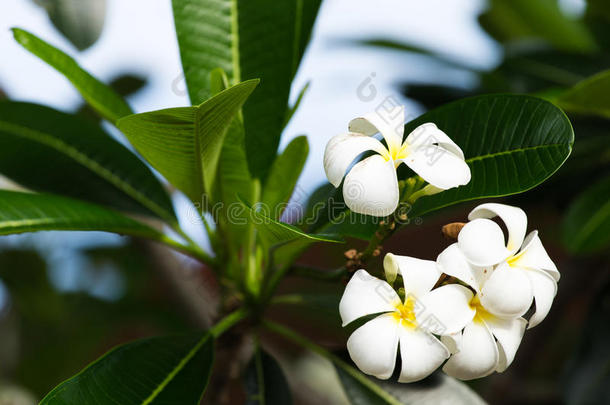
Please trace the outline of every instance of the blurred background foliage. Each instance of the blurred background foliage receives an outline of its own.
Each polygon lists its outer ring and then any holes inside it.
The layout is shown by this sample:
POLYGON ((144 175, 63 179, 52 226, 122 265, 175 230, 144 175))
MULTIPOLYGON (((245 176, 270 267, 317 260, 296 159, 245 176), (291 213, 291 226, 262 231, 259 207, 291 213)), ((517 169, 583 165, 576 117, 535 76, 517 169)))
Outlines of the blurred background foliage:
MULTIPOLYGON (((610 402, 610 329, 610 64, 610 3, 605 0, 588 0, 581 16, 567 15, 556 0, 488 0, 488 8, 479 17, 480 26, 501 46, 503 57, 496 67, 486 71, 459 58, 446 56, 416 44, 397 42, 387 38, 368 38, 355 46, 388 48, 406 55, 423 55, 420 63, 460 70, 476 77, 471 86, 447 86, 445 80, 422 82, 406 77, 396 86, 427 110, 463 97, 487 93, 530 93, 549 100, 564 108, 575 128, 576 143, 570 160, 548 181, 532 191, 504 200, 527 210, 531 229, 537 228, 562 273, 555 305, 543 325, 527 333, 513 365, 504 373, 467 383, 489 403, 554 404, 598 404, 610 402), (594 89, 585 99, 578 94, 584 88, 594 89)), ((207 284, 206 269, 149 243, 122 239, 99 245, 99 238, 89 245, 68 241, 76 246, 60 261, 49 252, 49 236, 11 237, 0 246, 0 404, 32 404, 64 379, 117 344, 141 337, 188 330, 206 324, 209 314, 200 308, 214 306, 216 286, 207 284), (73 265, 76 256, 77 282, 67 287, 57 280, 57 267, 73 265)), ((318 282, 301 278, 296 267, 282 286, 283 294, 269 312, 305 334, 341 353, 347 333, 340 326, 337 308, 342 289, 341 274, 322 271, 318 282)), ((270 335, 260 343, 281 362, 297 404, 346 403, 331 366, 316 356, 306 354, 270 335)), ((106 5, 105 0, 35 0, 46 11, 55 27, 81 52, 97 41, 103 28, 106 5)), ((432 258, 440 251, 439 244, 450 244, 439 235, 442 224, 464 219, 473 204, 467 203, 430 217, 413 219, 415 226, 406 227, 384 246, 384 251, 432 258)), ((342 246, 323 245, 312 248, 299 260, 302 266, 336 269, 345 263, 342 246)), ((409 386, 404 400, 432 403, 439 399, 426 396, 430 389, 449 383, 439 374, 409 386)), ((147 80, 138 74, 126 73, 113 79, 112 86, 122 95, 132 94, 143 88, 147 80)), ((244 384, 212 379, 211 386, 231 386, 229 397, 217 398, 214 392, 205 395, 207 403, 237 403, 244 396, 244 384)), ((100 119, 84 105, 76 110, 90 121, 100 119)), ((314 201, 324 198, 329 189, 328 184, 317 190, 314 201)), ((261 352, 262 365, 274 370, 261 352)))

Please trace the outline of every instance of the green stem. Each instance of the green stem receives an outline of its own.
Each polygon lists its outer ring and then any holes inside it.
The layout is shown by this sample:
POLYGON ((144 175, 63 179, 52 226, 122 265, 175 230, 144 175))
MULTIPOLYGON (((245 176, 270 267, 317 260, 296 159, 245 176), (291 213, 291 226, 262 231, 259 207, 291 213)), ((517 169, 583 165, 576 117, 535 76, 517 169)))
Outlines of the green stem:
POLYGON ((231 313, 222 319, 209 330, 209 333, 216 339, 233 326, 247 317, 251 313, 244 307, 242 307, 231 313))
POLYGON ((267 320, 263 320, 262 323, 265 328, 282 336, 300 346, 305 348, 326 358, 332 362, 341 369, 377 395, 382 398, 388 403, 394 405, 401 405, 401 403, 387 393, 380 387, 359 371, 335 355, 292 330, 274 322, 267 320))
POLYGON ((217 264, 215 259, 211 256, 205 252, 195 244, 191 243, 187 245, 182 244, 174 240, 166 235, 161 234, 157 237, 156 241, 164 244, 172 248, 193 258, 198 260, 214 269, 216 268, 217 264))

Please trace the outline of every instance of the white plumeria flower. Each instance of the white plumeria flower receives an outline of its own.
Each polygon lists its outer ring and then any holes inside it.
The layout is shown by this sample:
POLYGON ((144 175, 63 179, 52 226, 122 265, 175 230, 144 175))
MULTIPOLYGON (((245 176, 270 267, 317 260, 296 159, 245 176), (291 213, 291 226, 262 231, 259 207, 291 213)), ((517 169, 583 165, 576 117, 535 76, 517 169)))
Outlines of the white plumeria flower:
POLYGON ((335 136, 327 144, 324 157, 324 166, 328 181, 338 188, 348 168, 357 157, 364 152, 372 151, 377 153, 354 165, 345 178, 343 193, 345 203, 353 212, 377 216, 386 216, 395 211, 399 201, 399 192, 396 169, 403 162, 436 189, 443 190, 467 184, 471 177, 470 170, 464 159, 462 151, 447 135, 432 123, 424 123, 411 132, 403 143, 404 125, 404 107, 398 106, 390 111, 377 111, 352 120, 349 124, 349 133, 335 136), (386 142, 387 147, 370 135, 381 133, 386 142))
POLYGON ((468 305, 472 293, 465 287, 458 285, 447 285, 431 290, 441 275, 435 262, 388 254, 384 260, 384 267, 395 267, 403 277, 405 292, 404 302, 387 282, 372 276, 364 270, 358 270, 350 280, 341 299, 339 309, 344 326, 364 316, 382 313, 355 330, 348 340, 347 348, 354 363, 365 373, 381 379, 388 379, 394 372, 399 343, 402 362, 399 382, 411 382, 425 378, 441 365, 450 355, 450 350, 432 334, 450 334, 461 330, 472 318, 472 311, 468 305))
POLYGON ((505 318, 518 317, 526 313, 535 299, 535 311, 529 320, 529 328, 536 326, 545 318, 549 311, 557 291, 557 282, 561 275, 546 252, 538 236, 537 231, 533 231, 526 236, 527 220, 526 214, 519 208, 501 204, 488 203, 478 206, 469 215, 469 221, 459 233, 457 245, 469 262, 475 266, 484 267, 495 266, 480 291, 480 301, 491 313, 505 318), (500 217, 508 229, 508 241, 505 242, 503 232, 499 225, 488 218, 500 217))
POLYGON ((525 331, 527 321, 521 317, 509 318, 502 318, 494 315, 481 303, 479 296, 492 269, 474 266, 468 262, 456 243, 450 246, 441 253, 437 260, 440 270, 447 274, 455 277, 472 287, 476 294, 470 293, 470 299, 469 304, 472 311, 472 319, 463 330, 449 336, 443 336, 442 340, 452 352, 452 356, 443 367, 443 371, 449 375, 463 380, 467 380, 487 376, 495 371, 502 372, 512 363, 525 331))

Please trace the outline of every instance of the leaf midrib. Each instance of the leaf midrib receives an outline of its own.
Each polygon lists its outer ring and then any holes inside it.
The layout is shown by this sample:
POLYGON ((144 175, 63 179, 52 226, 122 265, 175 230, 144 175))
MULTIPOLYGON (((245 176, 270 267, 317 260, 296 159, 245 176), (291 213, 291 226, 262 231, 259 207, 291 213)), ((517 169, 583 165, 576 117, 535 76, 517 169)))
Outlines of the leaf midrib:
POLYGON ((172 370, 166 377, 155 389, 148 398, 142 401, 141 405, 147 405, 151 403, 165 388, 173 379, 187 364, 197 353, 201 348, 210 338, 211 334, 206 334, 180 361, 172 370))
POLYGON ((4 130, 47 146, 52 148, 69 157, 78 163, 92 171, 118 188, 153 212, 165 219, 171 221, 172 215, 160 206, 126 182, 121 177, 117 176, 81 151, 57 138, 36 130, 20 125, 5 121, 0 120, 0 130, 4 130))

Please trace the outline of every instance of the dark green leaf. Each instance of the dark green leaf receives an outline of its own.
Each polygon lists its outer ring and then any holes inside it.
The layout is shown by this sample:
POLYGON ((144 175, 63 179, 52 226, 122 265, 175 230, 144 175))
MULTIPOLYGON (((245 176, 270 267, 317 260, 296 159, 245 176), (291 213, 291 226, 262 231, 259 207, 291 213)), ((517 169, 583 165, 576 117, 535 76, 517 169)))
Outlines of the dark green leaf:
POLYGON ((300 136, 291 141, 285 149, 275 160, 271 168, 269 176, 263 190, 261 201, 269 210, 271 218, 279 220, 284 209, 297 183, 299 177, 306 161, 309 150, 307 139, 305 136, 300 136))
POLYGON ((433 122, 453 139, 462 149, 472 174, 471 182, 464 186, 447 190, 435 195, 421 198, 415 203, 409 215, 413 218, 446 206, 469 200, 520 193, 536 186, 553 174, 563 163, 571 152, 574 136, 570 122, 562 111, 547 101, 528 96, 514 95, 484 95, 454 102, 424 114, 405 126, 405 133, 409 133, 420 124, 427 122, 433 122))
POLYGON ((231 83, 253 78, 261 78, 261 86, 243 110, 246 135, 245 140, 249 167, 253 176, 264 179, 275 156, 282 130, 284 126, 291 82, 305 48, 321 0, 289 0, 280 2, 271 0, 173 0, 174 17, 185 77, 192 103, 197 104, 209 97, 211 93, 209 73, 215 68, 222 68, 227 74, 231 83))
POLYGON ((181 190, 194 202, 200 203, 204 195, 204 190, 209 193, 214 187, 218 162, 225 135, 231 123, 241 107, 258 83, 258 80, 250 80, 224 90, 198 106, 173 108, 133 115, 120 119, 117 124, 135 147, 168 181, 181 190))
POLYGON ((161 184, 148 168, 131 152, 108 135, 98 126, 76 116, 56 111, 47 107, 26 103, 2 101, 0 105, 0 173, 33 190, 57 193, 106 205, 119 209, 155 215, 168 221, 175 221, 172 203, 161 184))
POLYGON ((102 231, 159 239, 161 234, 151 228, 141 223, 137 222, 118 213, 99 206, 58 196, 43 194, 34 194, 10 191, 0 190, 0 235, 51 230, 88 231, 102 231))
POLYGON ((509 1, 497 0, 490 0, 490 8, 478 18, 484 29, 500 42, 508 42, 526 39, 542 39, 556 48, 561 50, 583 52, 596 50, 596 45, 592 36, 582 21, 567 17, 561 10, 557 0, 539 0, 535 1, 523 0, 513 0, 509 1))
POLYGON ((103 27, 106 13, 106 0, 37 0, 35 1, 45 8, 54 26, 75 46, 80 50, 84 50, 96 42, 100 35, 103 27))
POLYGON ((610 244, 610 175, 593 185, 577 197, 568 210, 564 218, 563 229, 563 236, 564 244, 569 251, 576 253, 589 253, 606 249, 610 244))
POLYGON ((573 87, 564 92, 557 98, 556 102, 560 107, 569 112, 592 115, 598 115, 606 118, 610 118, 610 69, 595 75, 580 82, 573 87))
POLYGON ((214 341, 210 334, 203 335, 154 338, 137 341, 119 347, 111 351, 90 365, 74 377, 61 384, 52 391, 41 401, 41 405, 81 405, 85 404, 114 405, 139 405, 174 404, 197 405, 206 387, 211 371, 213 361, 214 341))
POLYGON ((73 58, 30 33, 24 30, 17 28, 13 28, 13 34, 16 40, 25 48, 57 70, 67 78, 76 88, 87 102, 102 116, 114 124, 118 119, 132 113, 131 109, 124 99, 119 96, 116 92, 81 68, 73 58))
POLYGON ((279 365, 272 356, 257 346, 254 355, 245 372, 244 381, 247 397, 246 405, 288 405, 292 404, 292 397, 288 383, 279 365))
POLYGON ((451 404, 458 405, 482 405, 486 404, 477 394, 466 385, 452 378, 440 373, 435 374, 422 381, 409 384, 402 384, 377 380, 363 376, 380 391, 371 390, 371 386, 367 386, 340 367, 336 366, 340 380, 352 405, 373 405, 402 404, 435 405, 450 400, 451 404))

